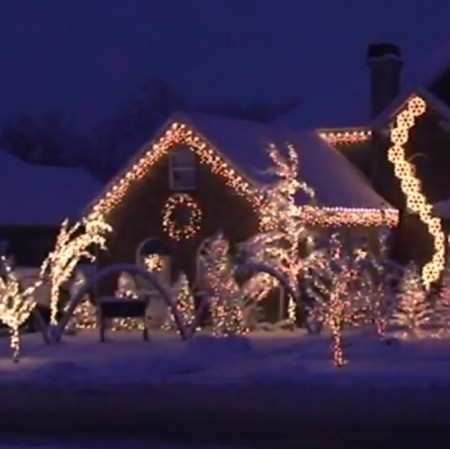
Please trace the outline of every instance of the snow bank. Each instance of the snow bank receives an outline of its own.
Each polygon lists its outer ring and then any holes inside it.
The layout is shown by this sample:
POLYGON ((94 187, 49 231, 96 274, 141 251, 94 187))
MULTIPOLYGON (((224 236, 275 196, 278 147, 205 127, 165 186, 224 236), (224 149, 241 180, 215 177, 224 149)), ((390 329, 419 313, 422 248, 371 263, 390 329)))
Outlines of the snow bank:
POLYGON ((334 435, 335 429, 359 429, 361 437, 367 438, 367 432, 393 431, 410 432, 419 429, 445 429, 450 427, 448 408, 450 400, 450 346, 448 340, 421 340, 389 345, 379 342, 371 331, 350 333, 345 336, 345 352, 350 364, 338 370, 331 362, 329 338, 306 335, 300 332, 257 333, 245 338, 223 340, 201 335, 190 342, 183 342, 175 335, 152 332, 150 342, 143 342, 140 333, 112 333, 110 342, 98 343, 98 332, 86 331, 79 335, 67 338, 59 345, 45 346, 38 335, 25 335, 23 343, 23 360, 17 365, 10 361, 6 339, 0 340, 0 394, 6 407, 0 407, 0 434, 4 427, 11 432, 48 435, 89 435, 159 437, 190 441, 200 438, 223 442, 274 441, 279 448, 282 441, 301 439, 310 428, 322 435, 334 435))
POLYGON ((209 385, 220 386, 237 385, 246 386, 277 385, 326 386, 387 389, 405 387, 419 389, 426 389, 438 387, 450 388, 450 345, 448 340, 401 341, 396 344, 388 345, 377 340, 372 331, 351 333, 344 338, 346 356, 350 363, 342 369, 335 368, 331 361, 329 337, 323 336, 308 336, 300 332, 257 333, 250 336, 221 339, 200 334, 190 342, 182 342, 177 335, 154 332, 148 342, 143 342, 139 332, 112 333, 108 342, 101 345, 97 331, 84 331, 76 336, 67 336, 62 344, 46 346, 39 335, 25 335, 23 339, 23 357, 19 365, 10 362, 7 338, 0 340, 0 386, 15 383, 31 385, 62 386, 69 388, 79 386, 99 386, 103 388, 116 385, 209 385))

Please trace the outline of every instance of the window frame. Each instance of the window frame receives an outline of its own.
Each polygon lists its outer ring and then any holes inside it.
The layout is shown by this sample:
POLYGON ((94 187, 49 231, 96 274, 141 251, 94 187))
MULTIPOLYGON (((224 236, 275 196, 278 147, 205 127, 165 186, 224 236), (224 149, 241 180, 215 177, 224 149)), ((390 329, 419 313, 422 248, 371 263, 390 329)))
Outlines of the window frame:
POLYGON ((196 189, 198 184, 197 173, 197 159, 195 154, 191 148, 187 146, 181 146, 172 149, 169 153, 169 184, 170 190, 175 191, 191 191, 196 189), (179 186, 174 176, 174 173, 179 173, 190 172, 193 174, 193 180, 192 184, 188 185, 179 186), (174 162, 178 152, 182 152, 189 152, 192 158, 191 161, 191 165, 182 166, 177 166, 174 162))

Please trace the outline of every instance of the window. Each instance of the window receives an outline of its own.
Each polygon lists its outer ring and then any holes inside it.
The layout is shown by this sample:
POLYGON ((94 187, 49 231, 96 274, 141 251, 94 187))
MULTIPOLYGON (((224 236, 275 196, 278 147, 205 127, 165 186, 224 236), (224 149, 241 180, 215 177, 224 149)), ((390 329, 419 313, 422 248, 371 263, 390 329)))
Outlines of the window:
POLYGON ((170 156, 170 186, 172 190, 191 190, 196 188, 196 155, 188 148, 180 148, 171 151, 170 156))

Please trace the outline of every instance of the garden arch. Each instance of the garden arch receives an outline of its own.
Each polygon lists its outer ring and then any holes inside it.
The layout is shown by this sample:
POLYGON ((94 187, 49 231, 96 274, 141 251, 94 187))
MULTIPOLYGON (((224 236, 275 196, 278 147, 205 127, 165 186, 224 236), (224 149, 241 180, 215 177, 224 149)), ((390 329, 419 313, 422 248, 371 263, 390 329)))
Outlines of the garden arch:
POLYGON ((86 294, 99 282, 105 277, 114 274, 122 272, 127 272, 141 277, 155 288, 159 293, 173 315, 176 327, 180 333, 181 339, 186 340, 189 336, 191 330, 187 331, 184 327, 175 304, 173 303, 170 290, 164 283, 159 280, 155 274, 148 272, 144 269, 136 265, 123 263, 108 266, 102 269, 90 278, 70 300, 66 309, 60 322, 52 331, 51 339, 55 342, 59 342, 68 323, 76 308, 86 294))

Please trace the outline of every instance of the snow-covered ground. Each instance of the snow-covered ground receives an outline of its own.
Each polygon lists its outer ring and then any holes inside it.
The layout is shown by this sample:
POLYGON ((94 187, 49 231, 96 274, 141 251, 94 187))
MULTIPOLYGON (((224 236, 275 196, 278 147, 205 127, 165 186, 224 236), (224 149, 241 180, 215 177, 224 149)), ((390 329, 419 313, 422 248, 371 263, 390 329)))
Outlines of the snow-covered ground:
POLYGON ((174 334, 152 333, 149 342, 143 342, 140 332, 126 332, 110 333, 108 343, 99 343, 98 331, 84 331, 74 336, 66 336, 61 344, 45 345, 39 333, 24 335, 22 339, 22 357, 20 363, 14 364, 10 359, 7 338, 0 339, 0 385, 15 383, 34 385, 83 386, 133 385, 142 384, 155 386, 172 384, 185 385, 243 386, 308 385, 375 387, 385 389, 408 387, 421 388, 450 387, 450 340, 444 339, 417 340, 413 341, 396 340, 390 345, 380 342, 371 330, 351 332, 344 336, 344 351, 349 363, 343 368, 339 369, 333 366, 330 353, 330 339, 326 336, 309 336, 301 332, 263 332, 244 337, 218 339, 204 335, 199 335, 189 342, 183 342, 174 334))
POLYGON ((218 442, 228 444, 238 442, 245 445, 249 441, 273 440, 276 448, 284 437, 291 442, 303 437, 308 429, 314 429, 315 434, 331 441, 337 429, 359 429, 363 445, 381 432, 410 432, 419 429, 450 429, 450 340, 393 341, 390 345, 378 341, 372 329, 345 333, 345 354, 349 362, 344 368, 335 368, 331 360, 329 336, 308 336, 301 332, 261 332, 245 338, 217 339, 201 334, 189 342, 183 342, 175 335, 151 333, 149 342, 144 342, 139 332, 110 333, 108 343, 100 343, 97 331, 85 331, 75 336, 65 336, 63 343, 46 346, 39 334, 23 335, 23 357, 17 365, 10 360, 7 339, 0 339, 0 436, 4 427, 13 432, 39 432, 45 436, 63 437, 72 431, 76 435, 108 435, 174 437, 174 442, 192 441, 199 436, 204 440, 211 437, 211 448, 218 442))

